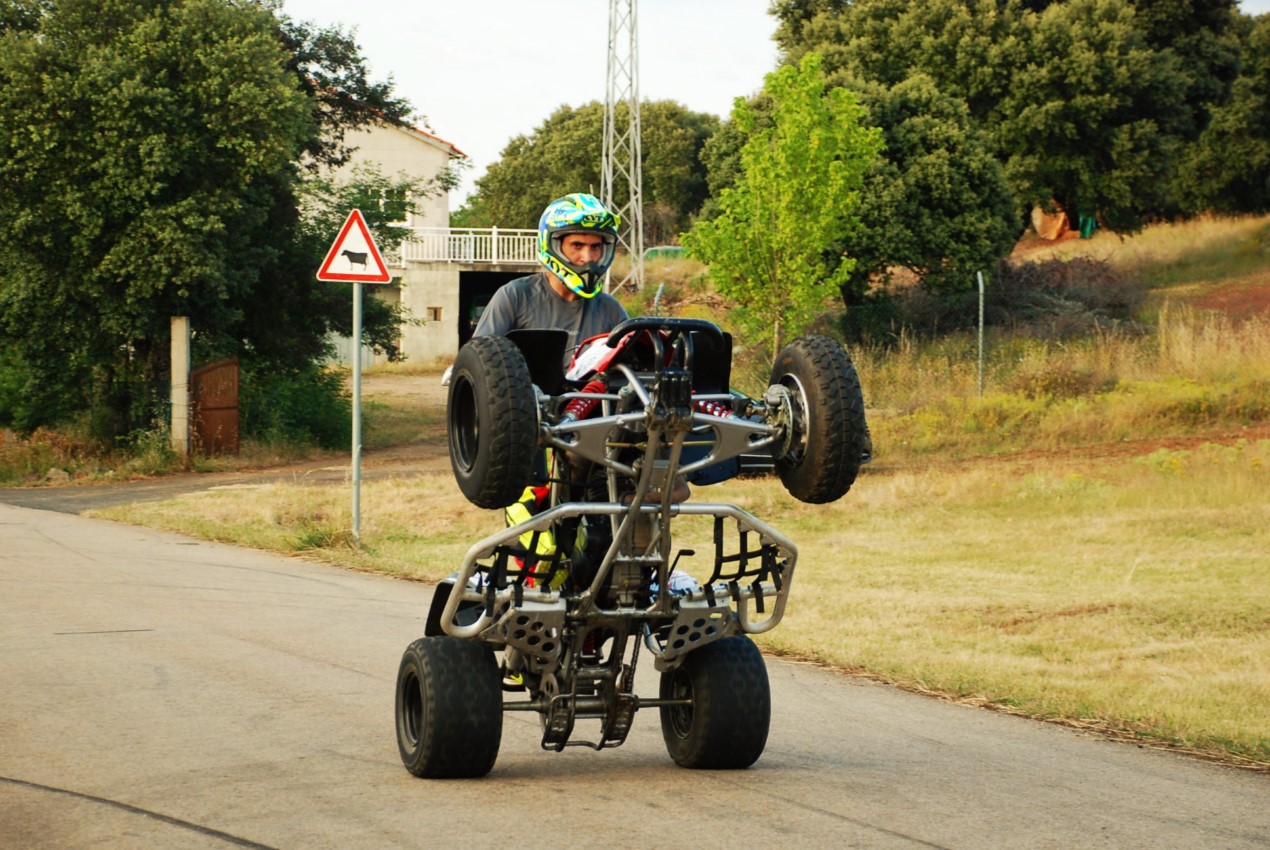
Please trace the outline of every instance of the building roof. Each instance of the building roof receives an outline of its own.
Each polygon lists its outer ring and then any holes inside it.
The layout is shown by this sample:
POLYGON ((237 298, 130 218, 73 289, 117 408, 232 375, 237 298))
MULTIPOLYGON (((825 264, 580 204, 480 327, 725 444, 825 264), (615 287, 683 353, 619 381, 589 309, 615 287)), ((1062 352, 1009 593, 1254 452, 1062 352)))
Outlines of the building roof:
POLYGON ((424 130, 414 127, 397 126, 397 129, 445 151, 451 155, 467 159, 468 155, 451 142, 424 130))

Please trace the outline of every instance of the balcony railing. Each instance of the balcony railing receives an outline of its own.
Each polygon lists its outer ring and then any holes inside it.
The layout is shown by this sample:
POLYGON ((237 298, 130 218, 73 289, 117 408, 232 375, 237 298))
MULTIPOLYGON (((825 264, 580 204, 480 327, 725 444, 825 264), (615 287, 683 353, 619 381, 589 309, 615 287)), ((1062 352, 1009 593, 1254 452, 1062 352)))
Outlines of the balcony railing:
POLYGON ((537 231, 530 229, 464 229, 421 227, 412 229, 412 235, 403 242, 396 258, 398 266, 411 262, 443 262, 477 264, 518 263, 533 264, 537 262, 537 231))

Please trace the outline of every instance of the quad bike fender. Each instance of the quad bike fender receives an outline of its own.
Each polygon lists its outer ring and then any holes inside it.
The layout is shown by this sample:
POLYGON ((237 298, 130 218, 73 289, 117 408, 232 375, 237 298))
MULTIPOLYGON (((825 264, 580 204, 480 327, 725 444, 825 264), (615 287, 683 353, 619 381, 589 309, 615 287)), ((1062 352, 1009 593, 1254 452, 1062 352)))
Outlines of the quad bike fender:
MULTIPOLYGON (((447 634, 442 625, 444 611, 457 583, 458 573, 453 573, 438 584, 434 591, 425 623, 424 636, 439 636, 447 634)), ((473 622, 480 616, 480 603, 459 601, 454 619, 459 623, 466 624, 473 622)))

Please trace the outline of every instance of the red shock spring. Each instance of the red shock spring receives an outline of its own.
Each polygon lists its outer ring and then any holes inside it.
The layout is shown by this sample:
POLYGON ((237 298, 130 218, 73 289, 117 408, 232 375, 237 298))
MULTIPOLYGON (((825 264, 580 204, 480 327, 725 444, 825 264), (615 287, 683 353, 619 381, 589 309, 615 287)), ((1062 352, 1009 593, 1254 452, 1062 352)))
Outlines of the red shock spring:
MULTIPOLYGON (((563 418, 576 420, 583 419, 590 415, 600 403, 601 399, 595 398, 574 398, 565 407, 563 418)), ((581 392, 590 394, 603 393, 607 388, 604 382, 597 379, 590 382, 583 387, 581 392)))
POLYGON ((724 403, 720 401, 703 399, 694 401, 694 408, 697 412, 722 418, 725 418, 733 415, 733 411, 724 403))

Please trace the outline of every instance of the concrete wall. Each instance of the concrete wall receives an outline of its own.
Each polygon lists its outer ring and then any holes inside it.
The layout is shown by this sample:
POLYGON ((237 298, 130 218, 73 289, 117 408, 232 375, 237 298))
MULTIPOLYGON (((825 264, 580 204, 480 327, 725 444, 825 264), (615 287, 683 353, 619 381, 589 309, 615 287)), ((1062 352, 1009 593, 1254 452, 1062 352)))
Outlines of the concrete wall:
MULTIPOLYGON (((358 147, 347 164, 332 173, 337 182, 351 180, 355 167, 370 165, 389 178, 403 173, 413 179, 432 179, 444 169, 454 155, 454 148, 441 140, 423 133, 390 126, 379 125, 348 133, 345 139, 347 145, 358 147)), ((449 226, 448 193, 443 192, 435 197, 414 199, 420 210, 406 221, 411 226, 444 227, 449 226)))
POLYGON ((460 269, 457 265, 434 263, 428 264, 408 263, 402 274, 399 296, 401 304, 413 319, 422 323, 403 325, 400 349, 412 363, 425 363, 441 359, 451 360, 457 352, 460 269))

